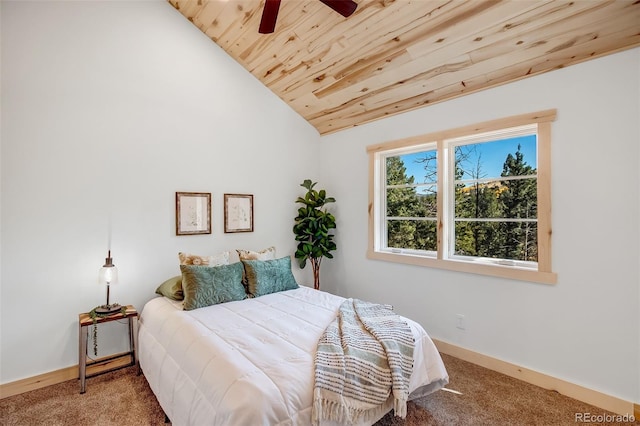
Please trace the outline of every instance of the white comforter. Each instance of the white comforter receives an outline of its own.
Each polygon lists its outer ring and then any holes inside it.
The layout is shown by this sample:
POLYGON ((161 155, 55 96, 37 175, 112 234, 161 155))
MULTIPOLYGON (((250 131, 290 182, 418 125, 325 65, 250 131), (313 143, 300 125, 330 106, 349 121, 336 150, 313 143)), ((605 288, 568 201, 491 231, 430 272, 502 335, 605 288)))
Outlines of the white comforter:
MULTIPOLYGON (((307 425, 311 423, 311 414, 314 374, 314 359, 317 343, 323 331, 335 316, 343 298, 305 287, 236 302, 226 303, 189 311, 181 311, 181 305, 162 297, 154 298, 146 304, 141 314, 139 332, 139 358, 141 367, 161 406, 174 425, 307 425)), ((435 391, 448 382, 447 372, 433 343, 421 326, 407 319, 415 337, 414 365, 409 390, 414 398, 435 391)))

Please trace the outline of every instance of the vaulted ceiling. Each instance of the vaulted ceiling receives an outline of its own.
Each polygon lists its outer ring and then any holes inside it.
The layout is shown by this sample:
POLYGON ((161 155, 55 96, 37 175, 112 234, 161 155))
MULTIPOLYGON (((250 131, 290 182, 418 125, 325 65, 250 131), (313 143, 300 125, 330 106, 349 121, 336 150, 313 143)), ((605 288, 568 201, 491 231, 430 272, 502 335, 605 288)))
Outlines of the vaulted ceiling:
POLYGON ((259 34, 258 29, 265 0, 168 0, 174 7, 251 73, 315 127, 322 135, 424 106, 640 45, 640 1, 620 0, 611 1, 595 0, 556 1, 538 0, 473 1, 449 0, 354 0, 359 4, 354 14, 346 19, 318 0, 282 0, 274 34, 259 34))

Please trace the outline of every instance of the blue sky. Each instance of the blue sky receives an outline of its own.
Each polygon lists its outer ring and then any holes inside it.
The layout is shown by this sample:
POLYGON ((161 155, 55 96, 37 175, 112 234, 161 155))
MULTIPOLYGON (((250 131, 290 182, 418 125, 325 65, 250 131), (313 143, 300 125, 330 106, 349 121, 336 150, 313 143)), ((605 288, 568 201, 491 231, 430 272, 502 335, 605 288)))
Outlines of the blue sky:
MULTIPOLYGON (((477 153, 481 154, 482 174, 486 177, 499 177, 502 172, 503 165, 506 158, 509 153, 515 155, 518 145, 521 144, 521 151, 524 155, 524 159, 526 163, 536 169, 537 166, 536 139, 534 135, 523 136, 484 143, 475 144, 477 153)), ((424 158, 424 154, 416 153, 400 156, 406 167, 408 176, 413 175, 416 183, 424 182, 424 164, 417 163, 415 160, 419 158, 424 158)), ((475 160, 471 161, 475 164, 475 160)))

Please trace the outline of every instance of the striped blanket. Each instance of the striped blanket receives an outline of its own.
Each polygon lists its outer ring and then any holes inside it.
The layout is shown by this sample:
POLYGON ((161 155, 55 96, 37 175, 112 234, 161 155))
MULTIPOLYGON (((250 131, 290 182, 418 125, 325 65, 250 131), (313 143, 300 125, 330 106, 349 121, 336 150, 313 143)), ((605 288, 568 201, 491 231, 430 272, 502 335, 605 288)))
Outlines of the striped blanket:
POLYGON ((326 329, 319 341, 315 361, 315 378, 312 420, 315 425, 324 420, 329 420, 344 424, 367 422, 373 423, 393 407, 396 416, 406 417, 406 405, 408 397, 409 382, 413 366, 414 339, 411 330, 405 321, 393 312, 390 306, 370 303, 354 299, 347 299, 341 305, 337 316, 326 329))

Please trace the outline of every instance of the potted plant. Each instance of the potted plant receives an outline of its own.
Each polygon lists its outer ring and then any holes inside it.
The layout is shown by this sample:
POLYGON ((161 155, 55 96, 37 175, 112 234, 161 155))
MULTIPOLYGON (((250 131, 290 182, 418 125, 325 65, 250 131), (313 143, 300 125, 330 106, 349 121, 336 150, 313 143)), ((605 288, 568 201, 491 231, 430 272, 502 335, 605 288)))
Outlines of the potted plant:
POLYGON ((302 204, 298 211, 293 230, 295 238, 298 243, 295 255, 301 268, 305 268, 307 260, 311 262, 314 278, 314 289, 319 289, 320 285, 319 275, 322 257, 333 258, 331 252, 337 248, 333 240, 334 236, 330 231, 336 228, 335 217, 325 209, 325 205, 336 201, 333 197, 327 197, 325 189, 318 191, 313 188, 317 183, 307 179, 300 185, 308 190, 304 197, 298 197, 296 203, 302 204))

